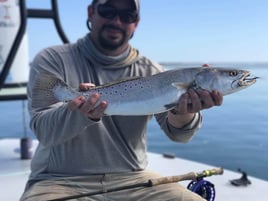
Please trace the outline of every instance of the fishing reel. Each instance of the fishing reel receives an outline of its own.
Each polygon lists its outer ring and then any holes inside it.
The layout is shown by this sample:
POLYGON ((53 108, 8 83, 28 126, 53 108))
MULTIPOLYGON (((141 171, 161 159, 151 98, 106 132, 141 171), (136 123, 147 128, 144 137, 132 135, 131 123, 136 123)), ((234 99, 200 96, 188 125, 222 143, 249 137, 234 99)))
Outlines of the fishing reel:
POLYGON ((216 192, 214 186, 211 182, 204 180, 204 177, 206 177, 214 175, 219 175, 223 174, 223 169, 221 168, 215 168, 217 169, 207 170, 206 170, 200 173, 197 173, 195 179, 194 179, 188 184, 187 188, 193 192, 194 192, 202 197, 208 201, 213 201, 215 200, 216 192))
POLYGON ((193 180, 188 184, 187 188, 193 192, 197 193, 199 195, 203 198, 207 200, 208 201, 214 201, 215 199, 216 194, 214 186, 215 185, 208 181, 203 179, 204 178, 198 178, 197 180, 193 180))

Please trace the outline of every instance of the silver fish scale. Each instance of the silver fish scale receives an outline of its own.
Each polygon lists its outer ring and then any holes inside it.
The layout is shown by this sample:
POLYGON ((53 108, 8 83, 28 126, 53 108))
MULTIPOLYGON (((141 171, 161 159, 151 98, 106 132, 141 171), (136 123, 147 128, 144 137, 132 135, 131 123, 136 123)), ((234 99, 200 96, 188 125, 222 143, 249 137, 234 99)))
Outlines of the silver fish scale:
POLYGON ((102 100, 113 101, 120 101, 124 100, 129 101, 135 101, 138 95, 139 97, 140 95, 140 99, 144 99, 142 95, 148 94, 146 95, 151 95, 147 93, 153 92, 152 89, 153 89, 152 84, 154 84, 147 80, 143 78, 140 78, 132 80, 125 82, 117 83, 99 88, 93 89, 88 92, 84 94, 88 97, 94 93, 99 93, 101 97, 102 100))

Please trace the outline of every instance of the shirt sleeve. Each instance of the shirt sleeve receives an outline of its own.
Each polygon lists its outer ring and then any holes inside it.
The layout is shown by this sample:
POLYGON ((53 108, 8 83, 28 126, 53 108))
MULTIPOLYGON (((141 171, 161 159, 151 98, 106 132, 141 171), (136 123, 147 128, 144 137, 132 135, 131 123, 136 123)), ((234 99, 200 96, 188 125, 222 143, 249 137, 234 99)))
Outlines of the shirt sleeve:
POLYGON ((169 123, 168 121, 167 112, 163 113, 155 115, 157 121, 161 128, 165 133, 172 141, 181 142, 187 142, 191 140, 194 135, 198 132, 201 127, 202 123, 202 117, 201 113, 196 113, 192 121, 190 122, 182 128, 176 128, 169 123))
POLYGON ((38 85, 36 82, 43 74, 52 74, 59 77, 59 79, 63 79, 61 74, 59 58, 56 58, 56 54, 49 54, 49 51, 43 51, 39 53, 32 63, 31 66, 30 76, 27 88, 28 94, 28 107, 30 114, 30 126, 40 143, 44 146, 52 146, 63 143, 79 135, 88 127, 94 124, 98 123, 87 118, 86 116, 82 115, 77 111, 72 111, 67 108, 67 103, 59 102, 51 105, 47 105, 40 107, 35 106, 37 101, 36 96, 39 96, 38 101, 43 100, 45 101, 47 97, 45 91, 39 90, 38 85), (39 93, 33 96, 33 91, 39 93))

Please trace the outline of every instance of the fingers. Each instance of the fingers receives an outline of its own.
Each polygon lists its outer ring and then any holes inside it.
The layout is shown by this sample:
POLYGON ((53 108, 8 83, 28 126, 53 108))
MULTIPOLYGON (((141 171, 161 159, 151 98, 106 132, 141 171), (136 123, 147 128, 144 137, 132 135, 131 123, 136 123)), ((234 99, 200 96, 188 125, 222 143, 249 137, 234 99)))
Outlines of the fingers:
POLYGON ((188 113, 188 109, 189 95, 188 93, 185 93, 181 95, 179 102, 176 108, 176 110, 177 110, 179 114, 184 114, 188 113))
POLYGON ((181 96, 176 109, 177 109, 179 113, 183 114, 190 113, 195 113, 200 111, 201 110, 210 108, 214 106, 219 106, 221 105, 223 101, 223 97, 218 91, 214 91, 210 92, 205 90, 198 89, 198 90, 189 89, 186 93, 181 96))
POLYGON ((68 102, 68 108, 71 110, 75 110, 80 108, 85 101, 86 100, 84 96, 79 96, 81 97, 78 97, 73 100, 68 102))
POLYGON ((209 91, 203 90, 198 90, 196 91, 197 97, 198 98, 194 97, 196 98, 195 101, 199 103, 197 108, 196 109, 196 110, 200 109, 198 110, 207 109, 213 107, 215 104, 214 100, 212 96, 209 91))
POLYGON ((92 89, 96 87, 96 85, 92 83, 82 83, 79 85, 79 89, 82 91, 86 91, 92 89))
POLYGON ((96 93, 95 93, 81 106, 80 111, 84 114, 90 118, 95 119, 101 118, 104 114, 104 110, 105 110, 107 106, 107 102, 105 101, 98 102, 100 101, 100 95, 96 93))
POLYGON ((104 112, 108 105, 106 101, 100 101, 100 96, 98 93, 94 93, 96 94, 91 95, 89 99, 87 101, 86 98, 83 96, 79 97, 73 100, 68 103, 68 108, 72 110, 77 110, 79 111, 86 116, 92 119, 100 119, 104 114, 104 112))
MULTIPOLYGON (((99 119, 104 115, 104 112, 108 105, 106 101, 100 101, 100 96, 98 93, 94 93, 96 94, 91 95, 89 99, 88 100, 83 96, 77 98, 73 100, 68 103, 68 108, 71 110, 77 110, 89 118, 94 120, 99 119)), ((92 89, 96 87, 95 84, 91 83, 82 83, 79 85, 79 89, 82 91, 86 91, 92 89)))
POLYGON ((222 105, 223 101, 223 97, 221 93, 218 91, 214 91, 210 94, 212 94, 213 99, 216 106, 218 106, 222 105))
POLYGON ((80 110, 83 114, 86 114, 94 110, 94 108, 95 108, 100 97, 99 98, 99 94, 96 93, 96 94, 91 95, 91 97, 81 105, 80 110))
POLYGON ((94 120, 100 119, 104 116, 104 112, 107 107, 107 102, 105 101, 101 101, 99 105, 96 107, 88 111, 86 114, 87 117, 94 120))

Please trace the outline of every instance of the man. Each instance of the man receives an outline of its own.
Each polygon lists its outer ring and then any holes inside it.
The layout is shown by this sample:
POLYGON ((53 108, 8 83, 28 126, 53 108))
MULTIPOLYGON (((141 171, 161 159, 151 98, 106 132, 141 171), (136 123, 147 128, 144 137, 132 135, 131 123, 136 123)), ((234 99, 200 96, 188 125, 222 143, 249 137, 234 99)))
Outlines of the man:
MULTIPOLYGON (((135 49, 128 44, 137 27, 140 19, 140 5, 138 0, 94 0, 88 8, 88 16, 91 32, 76 43, 49 48, 40 52, 33 61, 28 85, 29 109, 31 116, 30 125, 40 143, 39 144, 32 162, 30 177, 21 200, 47 200, 103 190, 145 182, 149 179, 159 177, 159 175, 145 169, 147 164, 146 147, 146 126, 152 116, 105 116, 104 112, 109 103, 105 101, 99 102, 100 94, 94 94, 88 100, 84 97, 79 97, 67 103, 61 102, 43 107, 37 107, 36 97, 31 93, 37 88, 36 81, 43 74, 49 73, 63 80, 72 87, 87 90, 96 85, 104 84, 127 77, 142 76, 148 76, 163 71, 162 67, 154 63, 142 55, 135 49)), ((180 142, 186 142, 191 139, 200 126, 201 118, 199 111, 222 103, 222 96, 217 92, 210 92, 199 90, 190 90, 180 98, 177 106, 171 111, 155 115, 158 122, 162 129, 170 139, 180 142)), ((203 200, 200 196, 187 190, 178 184, 166 184, 148 188, 139 187, 117 192, 105 193, 99 195, 81 198, 79 200, 151 201, 164 200, 203 200)), ((46 101, 46 95, 40 91, 39 95, 46 101)))

